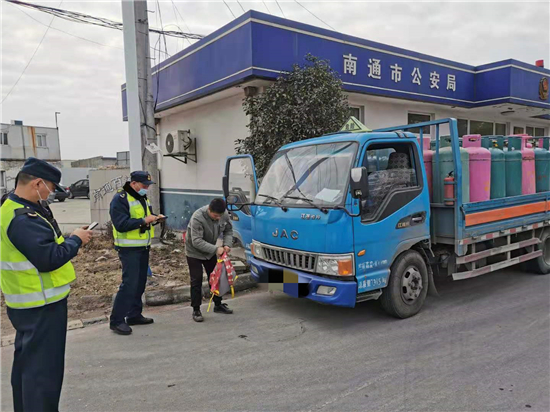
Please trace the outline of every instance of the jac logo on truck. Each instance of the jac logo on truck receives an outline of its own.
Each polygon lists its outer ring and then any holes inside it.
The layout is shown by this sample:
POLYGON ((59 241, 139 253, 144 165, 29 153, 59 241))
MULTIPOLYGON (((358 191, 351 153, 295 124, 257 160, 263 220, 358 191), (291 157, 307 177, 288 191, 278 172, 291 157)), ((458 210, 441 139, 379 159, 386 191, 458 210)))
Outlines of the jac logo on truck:
MULTIPOLYGON (((273 237, 287 238, 288 240, 289 236, 286 230, 284 228, 280 233, 279 230, 278 228, 272 233, 273 237)), ((290 233, 290 238, 293 240, 297 240, 298 238, 298 233, 296 230, 292 230, 290 233)))
POLYGON ((321 216, 320 215, 308 214, 301 214, 301 219, 306 220, 320 220, 321 218, 321 216))

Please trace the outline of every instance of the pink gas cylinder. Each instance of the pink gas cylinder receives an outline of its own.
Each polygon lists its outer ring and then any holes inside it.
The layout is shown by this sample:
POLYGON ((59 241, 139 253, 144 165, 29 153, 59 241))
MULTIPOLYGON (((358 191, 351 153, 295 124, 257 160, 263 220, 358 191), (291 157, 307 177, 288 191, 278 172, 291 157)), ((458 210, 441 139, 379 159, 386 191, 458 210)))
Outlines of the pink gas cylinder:
POLYGON ((514 135, 509 138, 509 147, 511 146, 516 150, 520 150, 522 154, 522 195, 536 193, 535 153, 533 148, 528 148, 528 141, 532 137, 523 133, 519 135, 514 135))
POLYGON ((418 136, 418 143, 423 145, 423 160, 425 167, 428 186, 429 192, 430 202, 432 202, 433 196, 432 170, 432 162, 434 151, 430 150, 430 145, 431 141, 429 136, 423 136, 422 144, 418 136))
POLYGON ((491 152, 487 149, 481 147, 481 135, 477 134, 478 135, 467 135, 463 136, 463 148, 469 153, 469 166, 470 188, 470 202, 478 202, 490 200, 491 170, 491 152))

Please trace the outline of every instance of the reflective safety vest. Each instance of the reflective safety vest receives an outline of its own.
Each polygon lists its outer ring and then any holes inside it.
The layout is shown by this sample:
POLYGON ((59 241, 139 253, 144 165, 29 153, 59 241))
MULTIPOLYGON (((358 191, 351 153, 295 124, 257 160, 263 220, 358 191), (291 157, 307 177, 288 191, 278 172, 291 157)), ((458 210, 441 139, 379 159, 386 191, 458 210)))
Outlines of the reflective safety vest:
MULTIPOLYGON (((151 245, 152 238, 154 237, 154 228, 151 224, 144 232, 140 228, 127 232, 118 232, 113 224, 113 230, 114 244, 118 247, 147 247, 151 245)), ((130 215, 131 219, 143 219, 151 214, 150 204, 148 199, 146 200, 147 206, 147 211, 145 211, 140 201, 136 199, 126 192, 125 192, 128 200, 130 215)), ((119 192, 123 192, 122 188, 119 192)))
MULTIPOLYGON (((28 209, 23 205, 8 198, 0 209, 0 232, 1 236, 0 267, 0 285, 8 307, 18 309, 35 308, 59 301, 68 296, 70 289, 70 283, 75 280, 75 271, 71 261, 51 272, 40 272, 12 243, 8 237, 9 226, 16 215, 20 213, 19 209, 28 209)), ((58 236, 54 228, 46 218, 37 213, 35 218, 40 218, 47 222, 51 228, 57 244, 62 244, 64 240, 63 236, 58 236)), ((33 237, 31 232, 28 237, 33 237)))

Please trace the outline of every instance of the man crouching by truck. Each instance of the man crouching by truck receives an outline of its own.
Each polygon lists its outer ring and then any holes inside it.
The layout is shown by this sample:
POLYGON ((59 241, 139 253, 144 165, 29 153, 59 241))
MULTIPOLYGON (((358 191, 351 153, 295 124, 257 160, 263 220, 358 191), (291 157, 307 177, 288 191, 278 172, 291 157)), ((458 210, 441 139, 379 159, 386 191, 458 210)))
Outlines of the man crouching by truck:
MULTIPOLYGON (((212 200, 210 204, 195 211, 190 220, 187 231, 186 240, 186 255, 190 273, 191 285, 191 305, 193 309, 193 320, 197 322, 204 322, 200 309, 202 298, 203 266, 209 279, 217 263, 217 257, 229 252, 233 241, 233 231, 224 199, 217 198, 212 200), (216 246, 218 238, 223 234, 223 246, 216 246)), ((214 296, 213 300, 215 304, 214 312, 228 314, 234 313, 222 300, 222 296, 214 296)))

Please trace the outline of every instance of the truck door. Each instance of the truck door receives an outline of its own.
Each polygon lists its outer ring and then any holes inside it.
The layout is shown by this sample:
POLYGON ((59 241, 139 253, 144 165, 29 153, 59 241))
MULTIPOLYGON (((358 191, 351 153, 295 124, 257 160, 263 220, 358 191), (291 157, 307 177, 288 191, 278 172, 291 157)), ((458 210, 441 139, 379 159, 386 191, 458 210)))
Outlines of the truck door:
POLYGON ((429 237, 429 220, 430 206, 427 185, 417 144, 412 140, 372 140, 364 150, 361 166, 367 168, 369 189, 367 200, 363 204, 361 216, 354 218, 354 235, 356 258, 356 269, 359 293, 382 288, 387 285, 390 266, 395 257, 415 244, 429 237))
POLYGON ((237 204, 228 206, 234 230, 234 236, 245 250, 247 261, 250 255, 250 245, 252 241, 252 209, 251 205, 254 201, 258 190, 258 186, 253 158, 249 155, 230 156, 226 161, 226 165, 225 174, 223 180, 224 197, 235 196, 239 199, 237 204))

